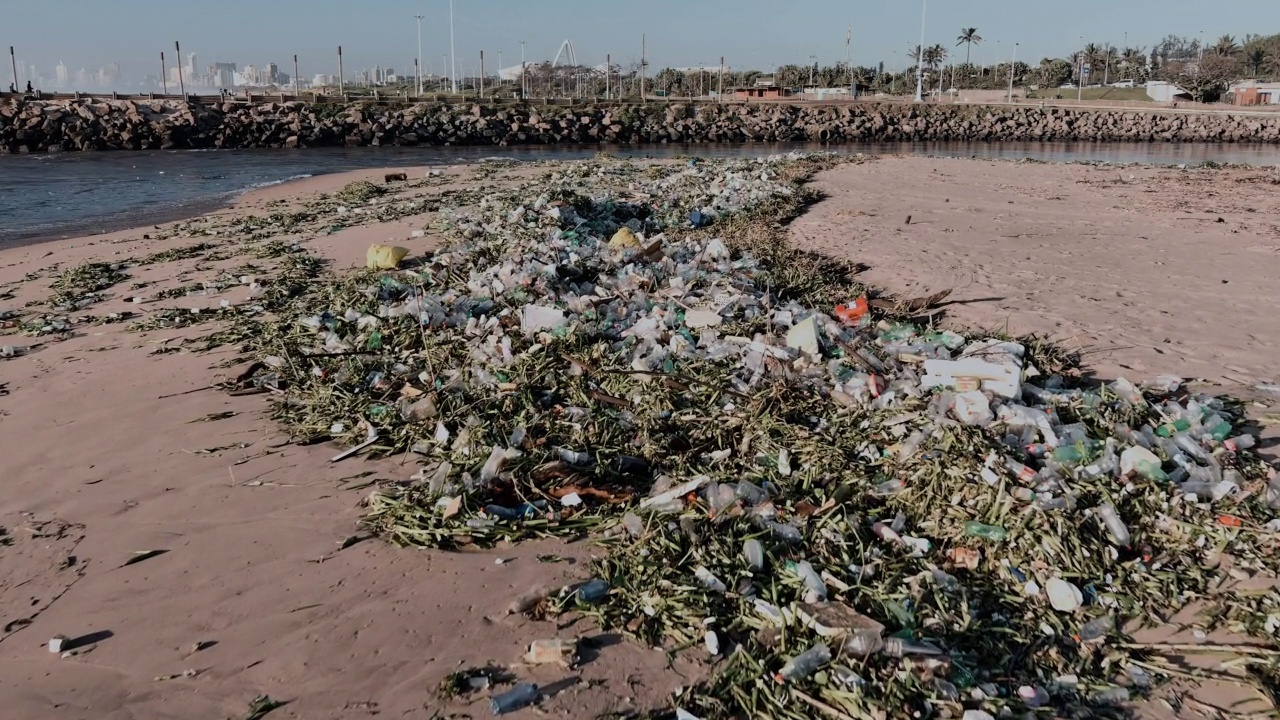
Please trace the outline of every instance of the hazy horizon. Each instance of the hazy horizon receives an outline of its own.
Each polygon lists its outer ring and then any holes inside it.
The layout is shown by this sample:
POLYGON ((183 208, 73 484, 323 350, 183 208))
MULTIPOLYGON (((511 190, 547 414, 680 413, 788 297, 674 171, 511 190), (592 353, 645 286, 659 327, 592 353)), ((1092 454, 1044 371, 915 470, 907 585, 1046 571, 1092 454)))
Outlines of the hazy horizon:
MULTIPOLYGON (((487 69, 519 64, 522 39, 528 61, 551 60, 565 39, 573 42, 580 65, 599 65, 610 52, 615 63, 627 65, 640 60, 642 32, 648 36, 648 60, 652 68, 717 66, 721 56, 733 68, 767 70, 782 64, 818 62, 827 65, 844 61, 846 28, 853 23, 852 57, 854 65, 901 67, 908 49, 920 42, 920 1, 868 4, 821 0, 787 4, 785 13, 766 0, 652 0, 642 3, 615 2, 609 11, 584 0, 454 0, 458 74, 472 75, 484 49, 487 69)), ((194 8, 157 0, 130 0, 113 3, 63 0, 56 3, 32 3, 7 19, 0 44, 15 46, 21 74, 34 64, 39 75, 51 76, 60 61, 73 73, 118 63, 127 80, 159 74, 159 52, 174 66, 173 41, 181 41, 183 55, 196 52, 200 70, 216 61, 261 66, 271 61, 292 73, 292 55, 298 53, 301 78, 337 73, 336 47, 342 44, 346 74, 380 65, 410 75, 417 52, 416 14, 422 14, 423 71, 439 74, 449 47, 449 0, 385 0, 379 4, 224 1, 194 8)), ((1230 0, 1216 4, 1197 0, 1147 0, 1126 4, 1081 0, 1049 10, 1016 0, 934 0, 929 4, 924 43, 947 46, 954 57, 964 57, 955 40, 962 27, 976 27, 985 42, 973 48, 973 61, 989 64, 1008 57, 1017 41, 1019 59, 1034 64, 1042 57, 1065 57, 1085 42, 1125 44, 1147 49, 1170 33, 1214 42, 1220 35, 1280 32, 1280 4, 1274 0, 1230 0)))

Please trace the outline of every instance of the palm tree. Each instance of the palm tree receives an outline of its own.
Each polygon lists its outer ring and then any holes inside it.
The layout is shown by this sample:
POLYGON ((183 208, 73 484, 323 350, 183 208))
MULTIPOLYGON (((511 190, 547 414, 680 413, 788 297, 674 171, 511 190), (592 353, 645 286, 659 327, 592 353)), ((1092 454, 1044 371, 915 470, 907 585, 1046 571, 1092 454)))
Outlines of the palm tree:
POLYGON ((1125 71, 1124 79, 1132 79, 1134 76, 1134 69, 1139 68, 1146 64, 1147 58, 1143 48, 1126 48, 1121 52, 1120 61, 1125 71))
POLYGON ((1222 57, 1229 57, 1233 56, 1240 51, 1240 47, 1236 42, 1234 37, 1230 35, 1223 35, 1212 48, 1213 52, 1222 57))
MULTIPOLYGON (((1088 43, 1083 50, 1083 64, 1090 69, 1090 82, 1096 75, 1102 50, 1101 47, 1094 43, 1088 43)), ((1083 75, 1081 78, 1081 85, 1085 85, 1083 75)))
POLYGON ((946 49, 940 44, 936 44, 924 50, 924 64, 932 70, 936 70, 945 60, 948 54, 946 49))
POLYGON ((1268 64, 1269 54, 1265 48, 1259 46, 1255 46, 1245 51, 1243 61, 1250 69, 1252 75, 1256 78, 1260 73, 1262 67, 1268 64))
POLYGON ((962 44, 966 44, 966 54, 965 65, 969 67, 971 50, 974 44, 981 44, 983 39, 978 33, 978 28, 962 28, 961 34, 958 36, 956 47, 958 47, 962 44))

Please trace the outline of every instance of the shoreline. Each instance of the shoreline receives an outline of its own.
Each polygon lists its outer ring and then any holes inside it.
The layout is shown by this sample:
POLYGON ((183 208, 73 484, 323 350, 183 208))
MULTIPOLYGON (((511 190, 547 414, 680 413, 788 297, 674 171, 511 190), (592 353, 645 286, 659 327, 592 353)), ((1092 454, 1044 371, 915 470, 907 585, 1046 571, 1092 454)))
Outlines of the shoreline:
MULTIPOLYGON (((996 142, 839 143, 760 143, 708 145, 682 144, 612 147, 597 144, 580 146, 433 149, 429 148, 373 148, 297 150, 279 156, 289 164, 285 171, 301 177, 383 168, 392 171, 419 165, 441 166, 481 162, 490 157, 520 161, 580 159, 602 152, 640 160, 687 155, 705 157, 754 156, 795 151, 812 151, 850 154, 964 157, 1056 163, 1102 163, 1143 166, 1216 164, 1261 166, 1280 165, 1280 146, 1071 142, 996 142)), ((0 247, 15 247, 78 238, 185 220, 232 206, 255 188, 295 182, 289 178, 264 181, 253 178, 270 172, 269 157, 280 150, 233 150, 225 151, 183 151, 161 154, 140 151, 133 161, 141 175, 168 170, 197 177, 203 172, 211 173, 214 183, 223 173, 244 173, 245 185, 231 190, 211 189, 210 194, 180 198, 156 211, 120 210, 104 222, 97 217, 71 219, 42 228, 0 234, 0 247), (205 156, 219 158, 215 161, 196 160, 205 156)), ((66 162, 54 164, 60 174, 75 168, 80 158, 94 158, 82 171, 90 177, 113 178, 131 152, 96 155, 61 154, 66 162)), ((38 173, 15 165, 37 182, 50 183, 54 180, 41 180, 38 173)), ((126 185, 123 192, 138 193, 126 185)), ((0 172, 7 159, 0 157, 0 172)))
MULTIPOLYGON (((546 699, 537 712, 578 717, 656 708, 703 675, 708 665, 666 655, 585 626, 564 628, 507 612, 510 601, 531 589, 579 581, 599 547, 545 540, 456 553, 411 551, 367 536, 356 524, 372 486, 403 483, 425 467, 415 456, 333 463, 334 446, 298 446, 278 428, 261 396, 230 396, 210 385, 237 377, 247 365, 235 344, 204 351, 199 340, 210 327, 159 324, 145 332, 126 331, 124 323, 84 323, 69 340, 4 336, 0 344, 36 345, 29 354, 0 363, 0 455, 11 461, 8 490, 0 499, 0 524, 16 538, 0 577, 24 589, 0 597, 7 618, 33 617, 0 647, 0 701, 16 719, 238 717, 257 694, 289 700, 284 717, 325 717, 371 707, 387 718, 421 712, 423 706, 475 713, 479 706, 434 695, 442 678, 461 667, 516 664, 530 642, 563 633, 590 639, 591 658, 576 669, 581 688, 546 699), (88 656, 60 657, 43 649, 53 635, 97 638, 88 656), (127 563, 148 550, 165 553, 127 563)), ((1118 329, 1151 323, 1174 342, 1131 337, 1170 354, 1152 356, 1120 348, 1092 367, 1101 374, 1130 365, 1138 382, 1155 374, 1154 356, 1178 367, 1216 367, 1198 348, 1226 343, 1240 356, 1221 360, 1254 374, 1270 366, 1272 332, 1263 307, 1235 317, 1226 310, 1276 293, 1269 281, 1280 251, 1253 251, 1254 245, 1275 245, 1263 220, 1280 210, 1260 169, 1204 171, 884 156, 833 169, 809 181, 826 196, 787 226, 794 246, 869 265, 865 282, 908 297, 953 287, 954 321, 989 327, 994 316, 1020 329, 1069 334, 1068 320, 1111 314, 1118 329), (1171 246, 1137 264, 1107 266, 1116 277, 1095 278, 1103 249, 1142 255, 1116 241, 1143 223, 1170 235, 1171 246), (1169 210, 1208 190, 1231 193, 1218 203, 1227 223, 1174 221, 1169 210), (1187 287, 1186 303, 1154 294, 1186 265, 1200 275, 1230 268, 1230 284, 1187 287), (1261 341, 1223 327, 1222 314, 1249 325, 1261 341), (1095 281, 1124 289, 1121 298, 1078 283, 1095 281), (951 274, 958 267, 973 268, 967 280, 951 274)), ((147 240, 145 227, 0 251, 0 310, 45 302, 59 273, 86 264, 173 255, 132 269, 97 303, 72 315, 135 312, 131 322, 169 318, 167 308, 216 312, 222 300, 238 306, 253 300, 243 280, 286 255, 218 253, 236 239, 207 234, 269 209, 295 210, 358 179, 379 183, 387 171, 407 171, 414 180, 378 207, 391 208, 439 193, 529 187, 546 168, 516 167, 492 173, 468 164, 449 166, 439 180, 420 177, 434 166, 357 170, 318 176, 248 192, 231 208, 167 225, 147 240), (191 289, 159 301, 168 290, 191 289)), ((416 256, 438 247, 446 234, 434 212, 406 213, 378 223, 362 212, 343 228, 308 227, 277 235, 280 248, 296 243, 340 271, 362 266, 370 243, 403 244, 416 256)), ((564 667, 521 668, 520 676, 551 687, 565 679, 564 667)))

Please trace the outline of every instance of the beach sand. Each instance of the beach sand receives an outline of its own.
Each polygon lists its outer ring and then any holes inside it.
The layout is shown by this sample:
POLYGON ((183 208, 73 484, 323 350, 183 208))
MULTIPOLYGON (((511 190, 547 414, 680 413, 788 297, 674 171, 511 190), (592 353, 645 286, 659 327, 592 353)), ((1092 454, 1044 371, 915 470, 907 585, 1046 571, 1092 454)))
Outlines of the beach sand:
MULTIPOLYGON (((521 672, 555 693, 541 708, 512 715, 580 717, 664 706, 673 691, 700 678, 706 667, 625 642, 584 620, 564 626, 505 613, 512 598, 536 586, 553 587, 585 576, 585 563, 599 550, 586 543, 540 542, 479 552, 449 553, 396 548, 358 532, 359 505, 373 482, 405 479, 418 469, 409 458, 329 463, 337 447, 291 445, 268 418, 263 397, 230 397, 207 386, 240 372, 232 347, 197 353, 181 344, 208 328, 132 332, 116 324, 82 327, 65 342, 0 334, 0 344, 39 344, 23 357, 0 361, 0 458, 4 458, 0 523, 12 539, 0 552, 0 699, 4 718, 143 720, 241 717, 258 693, 290 702, 271 718, 430 717, 435 710, 487 716, 487 692, 467 701, 441 701, 435 691, 444 675, 463 666, 516 663, 533 638, 584 637, 594 641, 576 670, 545 666, 521 672), (79 655, 61 658, 44 647, 55 634, 87 639, 79 655), (570 562, 539 563, 543 552, 565 556, 570 562), (136 552, 167 552, 126 566, 136 552), (213 413, 238 413, 226 419, 197 423, 213 413)), ((1166 371, 1206 379, 1219 391, 1245 390, 1270 377, 1280 326, 1274 281, 1280 258, 1271 170, 1178 171, 900 158, 887 158, 826 172, 816 184, 830 196, 792 225, 796 243, 870 265, 864 279, 891 292, 913 294, 955 287, 951 321, 1047 333, 1084 347, 1099 378, 1125 374, 1138 381, 1166 371)), ((56 262, 112 261, 213 240, 205 236, 158 239, 167 225, 0 251, 0 310, 48 297, 50 276, 22 280, 56 262)), ((234 258, 218 262, 181 260, 140 267, 88 313, 153 312, 160 307, 206 307, 247 300, 247 287, 134 306, 127 298, 215 278, 245 261, 234 258)), ((440 241, 435 233, 409 238, 431 220, 423 215, 296 239, 340 268, 361 264, 369 243, 392 241, 422 253, 440 241)), ((213 215, 221 220, 265 214, 359 179, 381 180, 382 171, 361 171, 264 189, 213 215)), ((470 166, 451 168, 432 192, 479 183, 470 166)), ((503 171, 491 182, 525 183, 532 170, 503 171)))
MULTIPOLYGON (((1080 349, 1089 371, 1102 381, 1124 376, 1137 383, 1166 373, 1197 381, 1196 389, 1258 402, 1251 408, 1259 419, 1280 408, 1280 394, 1260 392, 1255 386, 1280 380, 1280 314, 1274 310, 1280 297, 1280 171, 1274 168, 1188 169, 1100 165, 1076 165, 888 156, 871 163, 846 165, 819 175, 811 185, 826 197, 790 226, 794 245, 869 266, 860 278, 870 285, 910 298, 949 289, 948 322, 1015 333, 1046 333, 1065 347, 1080 349)), ((1271 458, 1279 454, 1276 427, 1268 426, 1262 446, 1271 458)))

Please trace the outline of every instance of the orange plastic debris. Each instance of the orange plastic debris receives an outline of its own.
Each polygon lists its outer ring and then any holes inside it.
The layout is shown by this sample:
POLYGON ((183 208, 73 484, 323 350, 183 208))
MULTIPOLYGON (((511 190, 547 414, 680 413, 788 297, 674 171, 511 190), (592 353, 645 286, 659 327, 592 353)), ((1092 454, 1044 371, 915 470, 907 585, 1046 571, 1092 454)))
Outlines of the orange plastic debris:
POLYGON ((1228 527, 1240 527, 1244 524, 1241 518, 1230 515, 1220 515, 1218 518, 1218 522, 1222 525, 1228 527))
POLYGON ((859 298, 850 305, 846 305, 842 304, 835 307, 834 312, 837 319, 847 326, 856 326, 862 317, 866 315, 869 309, 867 300, 864 296, 863 298, 859 298))

